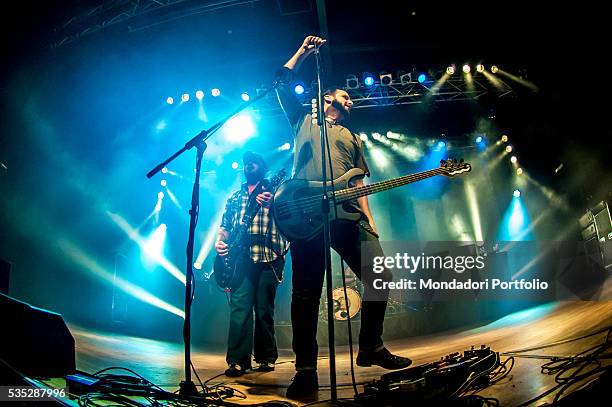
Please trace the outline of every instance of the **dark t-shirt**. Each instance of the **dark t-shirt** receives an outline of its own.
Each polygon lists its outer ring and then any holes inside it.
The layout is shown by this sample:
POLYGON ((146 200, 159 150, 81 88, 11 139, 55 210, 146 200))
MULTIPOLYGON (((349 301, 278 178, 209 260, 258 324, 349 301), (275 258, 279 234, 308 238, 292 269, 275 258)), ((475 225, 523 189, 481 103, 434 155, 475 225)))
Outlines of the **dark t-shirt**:
MULTIPOLYGON (((312 116, 310 110, 303 107, 292 91, 288 87, 280 85, 277 89, 279 101, 292 127, 294 138, 295 150, 293 168, 293 178, 322 181, 322 177, 320 128, 312 116)), ((369 170, 364 155, 360 137, 343 126, 339 124, 326 121, 331 159, 328 163, 327 179, 337 178, 353 168, 360 168, 369 176, 369 170)), ((351 206, 360 211, 357 201, 350 201, 351 206)))

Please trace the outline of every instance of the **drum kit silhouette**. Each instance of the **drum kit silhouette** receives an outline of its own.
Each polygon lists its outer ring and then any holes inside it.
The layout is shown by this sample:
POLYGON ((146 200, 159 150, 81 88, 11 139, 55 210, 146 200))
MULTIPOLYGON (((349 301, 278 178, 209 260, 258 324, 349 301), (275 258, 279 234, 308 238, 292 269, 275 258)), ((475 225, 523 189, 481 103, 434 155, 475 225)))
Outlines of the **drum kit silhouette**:
MULTIPOLYGON (((340 321, 344 321, 350 318, 351 320, 360 318, 360 314, 362 303, 363 286, 361 282, 348 266, 345 267, 345 278, 347 294, 345 298, 343 285, 332 289, 332 294, 334 306, 334 319, 340 321)), ((387 315, 403 312, 406 307, 401 301, 390 297, 387 304, 387 315)), ((327 321, 327 303, 325 295, 322 295, 321 298, 319 312, 319 319, 323 321, 327 321)))

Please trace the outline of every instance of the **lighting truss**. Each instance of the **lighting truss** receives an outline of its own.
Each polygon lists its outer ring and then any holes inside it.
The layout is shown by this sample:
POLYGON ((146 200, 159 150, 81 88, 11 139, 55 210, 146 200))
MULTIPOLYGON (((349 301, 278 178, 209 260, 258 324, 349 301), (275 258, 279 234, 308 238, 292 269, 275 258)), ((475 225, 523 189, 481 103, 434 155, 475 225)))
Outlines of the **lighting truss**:
POLYGON ((131 32, 138 31, 156 25, 188 16, 212 11, 233 6, 248 4, 252 5, 260 0, 201 0, 197 1, 191 0, 112 0, 103 2, 97 6, 71 18, 55 29, 56 38, 51 47, 56 48, 74 41, 84 36, 98 32, 108 27, 122 23, 129 23, 127 29, 131 32))

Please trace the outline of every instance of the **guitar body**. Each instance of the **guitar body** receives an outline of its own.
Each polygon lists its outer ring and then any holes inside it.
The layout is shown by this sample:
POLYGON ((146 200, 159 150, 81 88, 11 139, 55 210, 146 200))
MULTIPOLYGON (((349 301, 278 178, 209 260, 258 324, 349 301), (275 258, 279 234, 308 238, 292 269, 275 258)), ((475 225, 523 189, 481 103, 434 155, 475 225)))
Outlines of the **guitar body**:
MULTIPOLYGON (((273 214, 278 229, 289 241, 306 240, 313 238, 323 230, 323 217, 321 209, 321 199, 323 195, 323 183, 319 181, 311 181, 300 179, 292 179, 280 185, 274 197, 273 214)), ((353 168, 340 177, 336 178, 334 184, 336 191, 348 189, 353 187, 353 182, 357 179, 362 179, 365 175, 361 169, 353 168)), ((337 204, 337 218, 334 209, 330 207, 329 217, 330 221, 337 220, 345 220, 358 221, 362 215, 346 204, 337 204)), ((331 183, 328 181, 328 192, 331 188, 331 183)))
POLYGON ((240 262, 241 251, 239 247, 234 246, 234 251, 230 245, 230 250, 226 256, 221 256, 217 254, 214 263, 213 267, 215 280, 219 287, 223 288, 225 290, 231 290, 238 277, 240 262))

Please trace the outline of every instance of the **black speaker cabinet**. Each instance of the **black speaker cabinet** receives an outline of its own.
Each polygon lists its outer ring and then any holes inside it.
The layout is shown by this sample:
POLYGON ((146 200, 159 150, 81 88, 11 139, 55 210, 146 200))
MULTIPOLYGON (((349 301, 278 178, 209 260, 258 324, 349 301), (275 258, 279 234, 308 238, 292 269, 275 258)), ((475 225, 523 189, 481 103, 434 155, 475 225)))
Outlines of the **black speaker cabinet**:
POLYGON ((4 260, 0 259, 0 293, 2 293, 8 295, 9 285, 9 281, 11 265, 10 263, 4 260))
POLYGON ((0 293, 0 315, 2 315, 2 344, 0 348, 0 358, 23 374, 34 377, 61 377, 75 370, 75 341, 65 322, 60 314, 38 308, 0 293))

